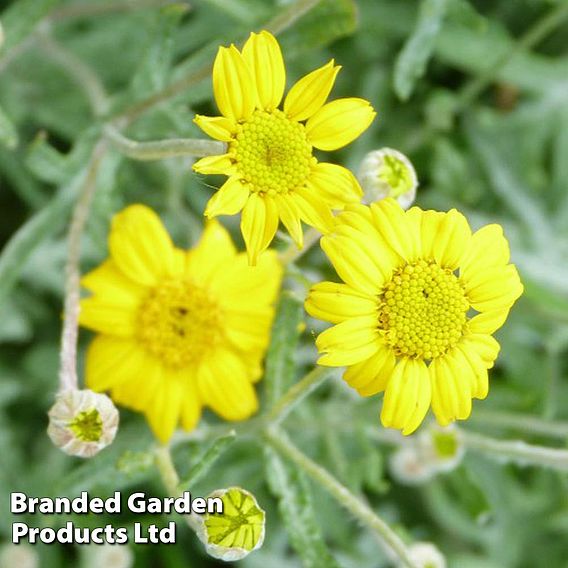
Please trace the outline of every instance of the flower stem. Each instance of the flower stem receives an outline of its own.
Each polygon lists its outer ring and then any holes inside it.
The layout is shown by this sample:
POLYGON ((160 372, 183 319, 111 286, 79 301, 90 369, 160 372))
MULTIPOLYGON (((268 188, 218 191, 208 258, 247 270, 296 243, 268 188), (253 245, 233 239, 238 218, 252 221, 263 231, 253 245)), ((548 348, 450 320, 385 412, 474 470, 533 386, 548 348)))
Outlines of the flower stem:
POLYGON ((491 456, 500 461, 516 463, 520 465, 528 465, 553 469, 563 471, 568 471, 568 450, 544 447, 543 446, 531 445, 519 440, 499 440, 462 430, 464 438, 465 445, 467 449, 481 452, 491 456))
POLYGON ((265 29, 266 29, 276 35, 282 32, 288 28, 304 15, 319 4, 322 0, 297 0, 297 1, 275 17, 265 25, 265 29))
POLYGON ((182 156, 205 157, 203 156, 219 155, 226 152, 226 144, 216 141, 196 139, 174 139, 144 142, 138 142, 130 139, 122 135, 117 129, 109 125, 105 129, 105 133, 107 137, 120 152, 129 157, 136 160, 145 161, 158 160, 182 156))
POLYGON ((304 245, 302 249, 298 249, 294 243, 291 243, 288 248, 281 253, 280 258, 281 262, 285 265, 290 264, 296 261, 308 251, 318 240, 322 234, 316 229, 312 227, 304 234, 304 245))
POLYGON ((275 404, 267 416, 268 421, 272 424, 276 424, 284 420, 294 407, 298 404, 325 381, 336 374, 336 370, 323 367, 316 367, 299 381, 292 386, 275 404))
POLYGON ((568 422, 551 421, 542 419, 531 415, 484 410, 480 408, 473 413, 470 419, 473 422, 485 425, 489 425, 522 431, 529 434, 546 436, 563 439, 568 438, 568 422))
POLYGON ((45 54, 61 67, 76 84, 83 89, 95 116, 102 116, 108 109, 108 98, 105 90, 101 82, 95 72, 86 64, 69 51, 63 47, 48 34, 49 30, 44 30, 39 36, 39 43, 45 54))
MULTIPOLYGON (((172 459, 171 452, 169 446, 158 446, 155 450, 155 463, 163 483, 169 495, 176 498, 182 495, 182 491, 179 489, 180 479, 172 459)), ((197 531, 198 522, 192 514, 183 516, 189 526, 193 531, 197 531)))
POLYGON ((80 243, 92 200, 96 187, 97 174, 102 160, 107 150, 105 142, 101 141, 94 148, 86 173, 82 189, 74 209, 68 233, 68 254, 65 269, 65 292, 63 326, 61 338, 60 363, 59 377, 61 390, 78 388, 78 382, 76 358, 77 352, 78 323, 80 308, 80 243))
POLYGON ((407 548, 399 536, 390 528, 388 524, 373 512, 370 507, 355 496, 326 470, 310 459, 288 440, 281 430, 276 427, 269 427, 265 433, 265 438, 276 451, 300 468, 320 486, 336 499, 338 503, 346 509, 357 519, 372 530, 400 559, 404 566, 411 568, 417 568, 411 559, 407 548))

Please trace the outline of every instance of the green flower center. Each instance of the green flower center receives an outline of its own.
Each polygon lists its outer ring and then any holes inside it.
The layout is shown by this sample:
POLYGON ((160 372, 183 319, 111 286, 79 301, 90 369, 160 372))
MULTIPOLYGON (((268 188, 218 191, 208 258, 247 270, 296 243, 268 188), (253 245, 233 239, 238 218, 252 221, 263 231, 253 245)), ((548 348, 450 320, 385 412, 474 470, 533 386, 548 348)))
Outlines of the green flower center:
POLYGON ((229 152, 235 161, 241 179, 249 185, 251 191, 272 195, 285 194, 304 185, 309 176, 311 166, 316 162, 312 154, 312 147, 307 139, 304 124, 290 120, 281 110, 270 111, 256 110, 248 121, 239 125, 236 137, 229 145, 229 152))
POLYGON ((441 267, 432 261, 421 260, 402 267, 395 271, 391 279, 385 286, 379 298, 379 329, 383 332, 387 343, 394 351, 396 355, 430 360, 442 356, 460 340, 464 333, 469 305, 462 285, 457 277, 448 269, 441 267))
POLYGON ((221 340, 221 314, 218 306, 205 291, 189 282, 178 280, 167 280, 150 291, 138 310, 137 325, 137 336, 143 347, 168 367, 179 368, 196 364, 221 340))
POLYGON ((402 160, 395 156, 390 155, 386 155, 382 158, 383 162, 378 172, 379 179, 388 185, 391 189, 390 197, 395 198, 407 192, 413 187, 414 183, 412 175, 408 167, 402 160))
POLYGON ((102 436, 103 428, 103 422, 97 409, 94 408, 90 410, 81 412, 75 416, 68 426, 72 431, 76 438, 84 442, 98 442, 102 436))

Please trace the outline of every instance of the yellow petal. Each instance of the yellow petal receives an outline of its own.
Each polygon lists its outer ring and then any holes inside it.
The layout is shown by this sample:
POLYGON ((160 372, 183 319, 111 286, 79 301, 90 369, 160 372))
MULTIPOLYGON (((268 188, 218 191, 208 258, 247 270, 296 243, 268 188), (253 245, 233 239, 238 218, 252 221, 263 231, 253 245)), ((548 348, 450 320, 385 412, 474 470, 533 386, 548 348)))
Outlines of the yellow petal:
POLYGON ((463 362, 467 364, 471 369, 473 374, 472 395, 475 398, 482 399, 486 398, 488 391, 488 379, 487 364, 483 361, 475 348, 471 348, 467 342, 462 342, 456 346, 454 352, 455 356, 462 358, 463 362))
POLYGON ((106 391, 126 381, 138 380, 143 372, 146 361, 146 355, 135 341, 102 335, 98 335, 89 345, 86 355, 85 373, 87 387, 98 392, 106 391))
POLYGON ((269 250, 260 257, 256 266, 250 267, 245 254, 238 254, 233 261, 224 263, 224 269, 217 272, 214 279, 210 284, 210 289, 217 294, 224 309, 238 306, 244 310, 256 308, 260 306, 269 307, 274 303, 279 291, 283 272, 283 268, 276 252, 269 250))
POLYGON ((116 265, 127 277, 140 284, 153 286, 165 276, 173 276, 176 268, 174 248, 170 238, 157 215, 148 207, 141 205, 132 205, 113 217, 109 240, 109 250, 116 265))
POLYGON ((444 426, 457 419, 468 419, 471 409, 472 385, 474 381, 472 370, 448 355, 433 360, 430 365, 429 370, 432 383, 432 408, 439 424, 444 426))
POLYGON ((250 266, 256 265, 259 255, 268 248, 273 239, 277 229, 279 220, 278 212, 274 200, 268 196, 262 197, 257 193, 252 193, 246 205, 243 210, 241 221, 241 229, 246 246, 250 266))
POLYGON ((445 213, 430 210, 424 211, 421 210, 417 207, 413 207, 408 212, 408 216, 416 215, 417 220, 419 217, 420 234, 422 246, 422 256, 426 259, 434 259, 434 248, 436 244, 437 237, 440 224, 444 218, 445 213))
POLYGON ((194 371, 185 371, 184 381, 183 382, 184 388, 183 392, 180 412, 181 424, 184 430, 189 431, 193 430, 196 426, 201 416, 202 406, 197 383, 197 378, 194 371))
POLYGON ((381 421, 384 426, 402 429, 404 436, 412 433, 422 422, 428 410, 431 399, 431 387, 427 368, 424 361, 406 358, 401 360, 395 368, 387 384, 381 415, 381 421))
POLYGON ((81 300, 81 305, 79 319, 79 323, 83 326, 94 331, 118 337, 127 338, 133 337, 136 332, 137 305, 130 307, 123 304, 113 302, 112 300, 96 297, 92 297, 81 300))
POLYGON ((310 117, 322 107, 330 93, 337 75, 341 67, 334 65, 333 59, 324 66, 310 73, 298 81, 290 90, 284 102, 284 111, 291 120, 302 121, 310 117))
POLYGON ((199 392, 204 403, 224 419, 234 421, 247 419, 258 410, 258 402, 254 388, 247 378, 244 366, 237 356, 226 350, 218 352, 216 357, 210 359, 200 367, 198 375, 199 392))
POLYGON ((230 177, 223 185, 211 198, 207 205, 204 213, 206 217, 211 218, 221 215, 234 215, 241 211, 247 202, 249 196, 249 192, 236 177, 230 177))
POLYGON ((235 174, 237 170, 231 158, 228 154, 209 156, 202 158, 193 164, 192 168, 195 172, 206 175, 220 174, 230 176, 235 174))
POLYGON ((137 357, 137 374, 130 376, 130 380, 125 380, 115 383, 111 386, 111 397, 117 403, 139 412, 144 412, 153 404, 158 391, 161 387, 164 379, 164 369, 160 361, 156 358, 148 354, 140 348, 137 357), (143 381, 141 381, 141 375, 143 375, 143 381))
POLYGON ((360 395, 365 396, 371 396, 384 390, 388 383, 394 370, 396 364, 396 360, 391 350, 385 346, 381 346, 374 355, 364 361, 353 365, 348 368, 344 374, 343 378, 349 385, 357 390, 360 395))
POLYGON ((228 340, 235 348, 245 351, 252 351, 261 352, 265 350, 268 345, 269 339, 269 331, 274 315, 274 309, 270 307, 266 306, 260 308, 249 305, 247 310, 244 305, 242 310, 230 309, 225 309, 224 314, 226 328, 225 333, 228 340))
POLYGON ((213 138, 220 141, 228 142, 232 140, 236 131, 236 123, 232 119, 221 116, 217 117, 211 117, 200 115, 196 115, 193 121, 201 130, 213 138))
POLYGON ((369 295, 375 295, 379 293, 383 279, 382 273, 367 253, 347 238, 334 235, 330 235, 321 239, 321 246, 333 265, 337 273, 343 281, 353 288, 369 295))
POLYGON ((119 270, 114 261, 111 259, 104 262, 99 266, 82 277, 81 282, 82 286, 89 290, 97 296, 114 303, 128 307, 135 308, 146 293, 147 288, 133 281, 126 276, 119 270))
POLYGON ((472 333, 491 334, 498 330, 505 322, 510 310, 508 308, 480 313, 473 317, 469 322, 469 328, 472 333))
POLYGON ((470 334, 464 339, 464 343, 469 349, 473 349, 479 356, 487 368, 492 368, 495 360, 496 360, 500 350, 500 346, 497 340, 489 334, 476 334, 470 334))
POLYGON ((419 257, 420 247, 420 236, 419 232, 420 228, 413 217, 407 215, 401 207, 394 199, 389 198, 381 200, 379 203, 373 203, 370 207, 376 229, 395 252, 408 262, 414 261, 419 257))
POLYGON ((509 309, 522 293, 523 289, 516 267, 512 265, 498 266, 481 270, 469 278, 465 284, 466 293, 473 308, 481 312, 509 309))
POLYGON ((319 335, 316 341, 316 345, 320 353, 327 353, 317 363, 328 366, 342 366, 357 363, 369 357, 376 352, 378 343, 378 336, 376 318, 372 316, 362 316, 344 321, 326 330, 319 335), (337 363, 338 359, 343 362, 337 363))
POLYGON ((460 278, 466 283, 479 272, 485 270, 490 267, 505 266, 509 261, 510 255, 509 246, 507 241, 503 234, 502 226, 496 224, 492 224, 483 227, 474 233, 470 242, 469 249, 462 260, 460 268, 460 278))
POLYGON ((184 395, 185 375, 184 371, 177 371, 167 370, 164 367, 160 387, 156 392, 151 405, 147 407, 145 413, 150 426, 158 440, 164 445, 168 442, 175 430, 180 418, 182 404, 184 395))
POLYGON ((307 224, 316 228, 323 233, 327 233, 333 228, 334 220, 328 204, 310 191, 306 189, 297 189, 289 194, 301 216, 302 220, 307 224))
POLYGON ((435 238, 432 244, 432 250, 434 258, 439 265, 455 270, 459 266, 464 254, 469 248, 471 236, 471 231, 468 223, 464 216, 456 210, 452 209, 441 217, 438 226, 435 238))
MULTIPOLYGON (((376 231, 370 234, 356 229, 349 225, 341 223, 338 223, 335 229, 334 236, 342 242, 346 243, 346 250, 355 257, 359 256, 363 253, 367 258, 365 265, 372 264, 374 270, 370 276, 373 280, 376 286, 382 287, 386 281, 392 277, 393 270, 399 266, 398 258, 379 236, 375 237, 376 231)), ((364 267, 365 271, 368 266, 364 267)))
POLYGON ((222 115, 233 120, 248 119, 254 110, 256 102, 256 89, 253 75, 241 54, 233 44, 228 48, 220 47, 213 67, 213 87, 215 99, 222 115))
POLYGON ((267 31, 263 31, 258 34, 252 33, 242 49, 243 57, 251 70, 255 80, 260 107, 267 110, 272 110, 279 106, 285 87, 285 66, 279 45, 275 37, 267 31))
POLYGON ((280 219, 299 249, 303 248, 303 234, 301 222, 301 215, 295 201, 287 194, 276 194, 274 199, 278 209, 280 219))
POLYGON ((347 203, 358 203, 363 195, 361 187, 353 174, 347 169, 338 165, 326 163, 318 163, 312 170, 309 179, 308 186, 313 188, 333 209, 343 209, 347 203))
POLYGON ((306 311, 313 317, 334 323, 340 323, 348 319, 361 316, 377 314, 377 301, 371 296, 363 293, 347 285, 328 282, 322 282, 312 286, 305 304, 306 311))
POLYGON ((315 148, 328 151, 336 150, 350 143, 370 126, 376 114, 367 100, 355 98, 346 98, 333 101, 325 105, 310 118, 305 126, 308 138, 315 148))
POLYGON ((235 247, 229 234, 223 226, 215 220, 211 220, 206 223, 205 228, 199 241, 195 247, 188 252, 186 274, 191 281, 209 286, 212 279, 216 276, 218 272, 223 271, 227 266, 236 256, 237 252, 235 247))

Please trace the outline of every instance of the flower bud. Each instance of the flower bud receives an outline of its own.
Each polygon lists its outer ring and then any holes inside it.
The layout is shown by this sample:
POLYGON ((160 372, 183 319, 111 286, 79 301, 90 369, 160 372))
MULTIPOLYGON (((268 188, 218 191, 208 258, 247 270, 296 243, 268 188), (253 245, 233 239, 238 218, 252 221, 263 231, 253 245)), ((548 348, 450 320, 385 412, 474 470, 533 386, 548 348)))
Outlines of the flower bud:
POLYGON ((1 21, 0 24, 0 51, 4 43, 4 39, 5 39, 3 27, 1 21))
POLYGON ((55 403, 48 413, 49 419, 48 434, 54 444, 67 454, 82 457, 91 457, 96 454, 102 449, 112 443, 117 431, 119 419, 119 413, 110 398, 103 394, 97 394, 90 390, 73 390, 61 391, 57 396, 55 403))
POLYGON ((447 564, 445 558, 434 544, 427 542, 417 542, 409 546, 409 555, 414 565, 418 568, 446 568, 447 564))
POLYGON ((9 543, 4 545, 0 548, 0 568, 39 568, 39 558, 37 552, 33 547, 26 544, 19 544, 17 545, 9 543))
POLYGON ((462 436, 460 430, 454 425, 443 427, 434 424, 422 431, 418 438, 419 451, 427 462, 438 472, 447 472, 453 470, 460 464, 465 452, 462 436))
POLYGON ((364 191, 364 202, 371 203, 389 197, 395 198, 404 209, 408 209, 414 201, 418 184, 417 176, 414 167, 407 157, 399 151, 388 148, 382 148, 368 153, 361 163, 358 173, 358 178, 364 191))
POLYGON ((197 533, 198 537, 204 543, 209 556, 226 561, 235 561, 241 559, 262 546, 265 534, 265 513, 260 507, 254 496, 250 492, 238 487, 214 491, 208 498, 219 497, 223 503, 223 513, 208 513, 200 517, 200 521, 197 533))
POLYGON ((394 479, 405 485, 419 485, 429 480, 433 477, 435 472, 429 463, 423 459, 414 444, 409 444, 400 447, 389 456, 389 469, 394 479))

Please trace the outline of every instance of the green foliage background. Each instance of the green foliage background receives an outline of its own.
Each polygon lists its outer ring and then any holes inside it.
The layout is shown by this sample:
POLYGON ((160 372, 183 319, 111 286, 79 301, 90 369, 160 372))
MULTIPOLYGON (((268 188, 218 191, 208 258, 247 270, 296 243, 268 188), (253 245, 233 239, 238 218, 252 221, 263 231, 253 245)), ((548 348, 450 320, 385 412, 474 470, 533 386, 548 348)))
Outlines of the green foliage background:
MULTIPOLYGON (((322 0, 318 2, 275 0, 195 0, 190 3, 153 0, 19 0, 5 4, 0 16, 7 39, 0 53, 0 240, 4 243, 0 262, 0 541, 9 542, 13 517, 8 514, 8 492, 16 490, 37 496, 76 495, 83 489, 104 497, 118 490, 165 494, 149 454, 152 437, 142 417, 121 410, 122 425, 116 443, 89 462, 71 458, 54 449, 46 436, 47 413, 56 391, 66 229, 75 198, 107 121, 122 115, 132 119, 124 133, 136 140, 203 136, 192 123, 193 113, 215 113, 208 71, 218 45, 240 41, 269 22, 277 26, 302 7, 309 9, 279 34, 288 68, 288 84, 333 57, 342 67, 333 96, 360 96, 371 100, 379 116, 367 133, 331 158, 355 169, 366 151, 389 145, 406 153, 416 166, 421 183, 417 203, 423 207, 462 210, 475 228, 490 222, 503 223, 527 291, 498 335, 502 348, 486 402, 477 401, 465 429, 552 447, 565 447, 568 436, 568 95, 568 4, 563 0, 322 0), (77 75, 76 58, 88 66, 109 94, 110 107, 95 117, 90 101, 99 104, 91 76, 77 75), (554 424, 554 436, 539 435, 527 417, 554 424)), ((450 568, 568 567, 568 480, 567 473, 493 460, 481 453, 469 452, 460 468, 417 487, 400 486, 385 467, 392 448, 376 442, 380 397, 360 400, 335 377, 304 401, 285 424, 289 437, 387 520, 406 540, 432 540, 447 556, 450 568)), ((267 512, 267 537, 264 547, 240 563, 243 567, 383 567, 390 562, 368 529, 353 522, 323 491, 267 447, 255 433, 254 422, 237 427, 237 437, 223 440, 209 455, 221 453, 207 473, 193 467, 227 426, 208 413, 197 432, 174 440, 174 458, 182 477, 190 477, 192 491, 202 496, 214 489, 238 484, 253 492, 267 512)), ((110 144, 98 171, 97 190, 83 245, 82 270, 87 270, 105 258, 109 218, 127 203, 144 202, 158 210, 179 245, 189 246, 200 233, 205 202, 221 179, 199 177, 191 172, 191 160, 180 158, 145 163, 129 160, 110 144)), ((303 288, 291 277, 280 303, 262 394, 266 410, 316 361, 313 335, 322 325, 305 317, 301 305, 303 288)), ((136 547, 135 567, 215 566, 193 534, 180 522, 177 546, 136 547)), ((81 566, 85 556, 75 546, 36 546, 43 567, 81 566)), ((315 247, 298 264, 309 281, 333 276, 320 250, 315 247)), ((118 519, 75 516, 79 526, 128 525, 139 519, 126 515, 118 519)), ((31 526, 58 525, 68 519, 28 517, 31 526)), ((240 243, 235 219, 225 219, 240 243)))

